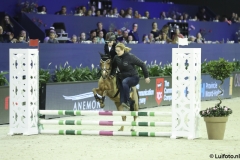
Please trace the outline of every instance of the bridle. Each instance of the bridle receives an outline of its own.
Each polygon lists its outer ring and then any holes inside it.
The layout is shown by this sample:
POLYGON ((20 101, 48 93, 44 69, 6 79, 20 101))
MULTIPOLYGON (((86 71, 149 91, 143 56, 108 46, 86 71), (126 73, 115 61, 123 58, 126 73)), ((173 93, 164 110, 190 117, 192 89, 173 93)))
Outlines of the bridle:
POLYGON ((103 79, 110 77, 108 76, 110 76, 111 66, 111 64, 109 68, 105 68, 105 64, 107 63, 111 63, 111 59, 108 59, 104 61, 102 58, 100 62, 104 65, 103 69, 101 66, 101 72, 105 71, 106 73, 106 77, 101 76, 103 77, 103 79))

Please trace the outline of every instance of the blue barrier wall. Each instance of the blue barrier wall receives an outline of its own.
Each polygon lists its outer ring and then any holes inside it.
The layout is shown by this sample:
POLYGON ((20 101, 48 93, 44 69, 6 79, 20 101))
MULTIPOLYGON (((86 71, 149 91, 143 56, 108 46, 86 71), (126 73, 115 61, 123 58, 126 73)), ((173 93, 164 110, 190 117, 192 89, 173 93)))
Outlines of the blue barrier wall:
MULTIPOLYGON (((87 66, 91 67, 91 64, 98 65, 100 58, 98 52, 103 52, 104 48, 104 45, 96 44, 40 44, 40 67, 46 69, 49 63, 52 63, 49 69, 54 69, 56 65, 60 65, 60 64, 64 65, 67 60, 71 66, 74 67, 78 66, 82 63, 82 66, 87 66)), ((152 61, 157 61, 157 63, 161 62, 164 64, 172 62, 172 48, 177 48, 177 45, 169 44, 164 45, 156 44, 139 44, 137 45, 127 45, 132 48, 132 53, 136 55, 141 59, 149 64, 152 61)), ((214 60, 220 57, 224 58, 230 61, 234 59, 240 59, 240 44, 192 44, 186 47, 195 48, 202 48, 202 62, 205 59, 210 60, 214 60)), ((0 44, 1 49, 0 54, 1 55, 0 60, 0 71, 9 71, 9 48, 29 48, 27 44, 0 44)))
MULTIPOLYGON (((36 21, 40 20, 44 23, 40 26, 38 22, 33 22, 44 31, 46 29, 50 27, 55 22, 64 22, 66 27, 67 33, 69 33, 69 37, 75 34, 79 35, 82 31, 83 32, 89 33, 92 29, 96 29, 97 22, 103 22, 103 26, 107 31, 111 27, 119 29, 125 27, 131 29, 133 23, 138 23, 139 25, 138 33, 141 40, 143 35, 150 33, 151 29, 152 22, 156 21, 160 29, 166 24, 171 21, 163 20, 157 20, 149 19, 151 20, 137 19, 118 18, 92 17, 80 17, 71 15, 67 16, 55 15, 47 15, 29 14, 25 14, 28 16, 23 16, 23 20, 28 18, 31 20, 36 20, 36 21), (48 25, 45 28, 44 24, 48 25)), ((226 39, 232 40, 236 39, 236 32, 240 26, 240 24, 235 24, 229 25, 224 22, 215 23, 217 22, 197 22, 189 21, 189 26, 194 26, 195 30, 189 31, 189 35, 195 35, 202 29, 207 31, 211 30, 211 33, 207 33, 205 37, 206 40, 217 41, 215 40, 221 41, 224 39, 226 43, 226 39)), ((30 35, 35 33, 30 33, 30 35)))

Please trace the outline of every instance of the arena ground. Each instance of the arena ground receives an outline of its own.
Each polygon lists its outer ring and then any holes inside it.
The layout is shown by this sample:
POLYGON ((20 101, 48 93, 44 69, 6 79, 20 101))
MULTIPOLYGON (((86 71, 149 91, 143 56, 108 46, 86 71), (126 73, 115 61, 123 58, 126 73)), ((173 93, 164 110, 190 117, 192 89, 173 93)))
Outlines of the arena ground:
MULTIPOLYGON (((97 136, 45 135, 24 136, 20 135, 10 136, 7 135, 9 129, 8 125, 0 125, 0 160, 103 160, 155 160, 196 160, 219 159, 221 158, 210 158, 210 153, 217 157, 222 155, 220 154, 240 155, 240 103, 240 98, 236 98, 232 99, 225 99, 222 104, 232 108, 233 113, 229 118, 226 129, 224 140, 208 140, 205 124, 201 117, 201 138, 193 140, 188 140, 184 138, 174 140, 167 137, 128 137, 124 136, 120 137, 114 136, 110 137, 106 136, 97 136)), ((74 129, 113 130, 117 131, 119 127, 117 126, 110 127, 106 126, 55 126, 45 126, 44 129, 74 129)), ((82 117, 77 117, 65 118, 63 119, 106 120, 120 121, 121 117, 104 117, 84 116, 82 117)), ((170 117, 139 117, 138 121, 171 121, 170 117)), ((138 131, 170 131, 170 128, 160 128, 134 127, 138 131)), ((205 101, 200 104, 202 104, 202 109, 214 106, 218 101, 205 101)), ((171 111, 171 107, 167 106, 148 109, 146 111, 171 111)), ((125 127, 125 131, 130 131, 131 127, 125 127)), ((128 117, 126 121, 132 121, 132 117, 128 117)))

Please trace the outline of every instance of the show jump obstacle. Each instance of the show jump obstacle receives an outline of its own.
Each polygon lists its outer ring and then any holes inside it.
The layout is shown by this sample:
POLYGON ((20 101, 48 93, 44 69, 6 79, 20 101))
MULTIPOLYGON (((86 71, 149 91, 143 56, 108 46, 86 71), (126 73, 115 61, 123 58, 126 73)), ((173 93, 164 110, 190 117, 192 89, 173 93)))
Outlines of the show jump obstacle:
POLYGON ((201 65, 201 49, 187 48, 174 48, 172 52, 173 56, 172 65, 172 84, 172 112, 153 112, 119 111, 90 111, 44 110, 39 110, 39 64, 39 58, 38 49, 10 49, 10 129, 9 135, 20 134, 26 135, 41 134, 79 135, 96 135, 119 136, 148 136, 152 137, 161 136, 168 136, 172 138, 183 137, 190 139, 199 138, 199 121, 200 99, 201 65), (45 125, 89 125, 112 126, 138 126, 161 127, 163 126, 172 127, 172 132, 132 132, 110 131, 80 130, 45 130, 38 127, 44 124, 45 125), (162 116, 172 116, 172 122, 128 122, 106 121, 71 120, 46 120, 37 118, 40 115, 52 115, 89 116, 147 116, 151 117, 162 116))

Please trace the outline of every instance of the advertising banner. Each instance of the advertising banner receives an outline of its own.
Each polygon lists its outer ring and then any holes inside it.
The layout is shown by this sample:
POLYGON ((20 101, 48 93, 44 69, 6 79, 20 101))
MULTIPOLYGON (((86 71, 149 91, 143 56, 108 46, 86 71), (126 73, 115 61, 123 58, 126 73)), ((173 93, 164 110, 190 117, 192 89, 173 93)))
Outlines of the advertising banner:
MULTIPOLYGON (((216 100, 219 93, 221 92, 219 88, 218 88, 220 83, 222 82, 215 80, 210 77, 210 75, 202 75, 201 92, 201 100, 216 100)), ((222 98, 230 98, 229 92, 230 90, 230 78, 226 78, 222 86, 221 87, 223 91, 223 94, 219 96, 222 98)))
MULTIPOLYGON (((93 96, 92 90, 93 88, 97 88, 98 86, 97 82, 84 82, 78 83, 80 82, 77 82, 73 83, 57 83, 47 84, 46 91, 46 104, 45 109, 48 110, 102 110, 99 103, 95 101, 94 94, 93 96)), ((104 110, 117 110, 114 103, 107 97, 105 99, 105 105, 104 110)), ((58 117, 60 116, 45 116, 45 118, 49 118, 58 117)))
POLYGON ((232 97, 240 97, 240 73, 234 73, 231 79, 232 81, 232 97))
POLYGON ((0 124, 5 124, 9 123, 9 88, 7 85, 6 87, 4 86, 2 87, 0 87, 0 124))

